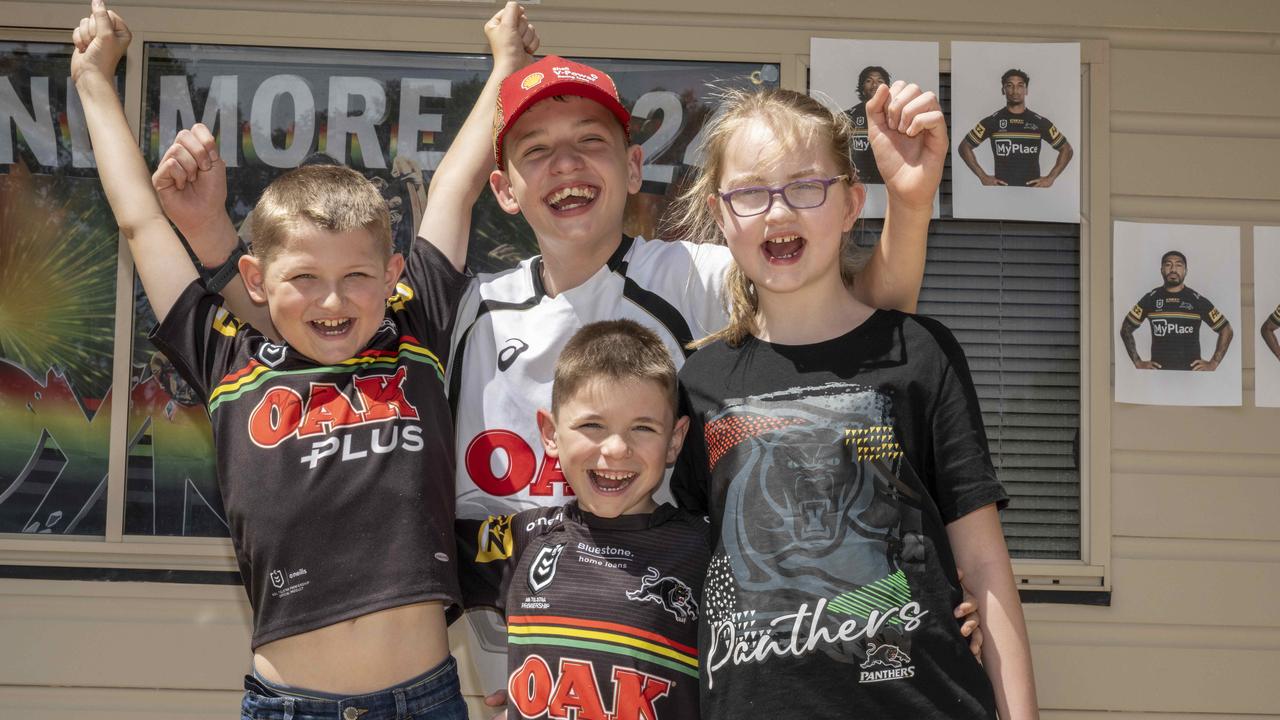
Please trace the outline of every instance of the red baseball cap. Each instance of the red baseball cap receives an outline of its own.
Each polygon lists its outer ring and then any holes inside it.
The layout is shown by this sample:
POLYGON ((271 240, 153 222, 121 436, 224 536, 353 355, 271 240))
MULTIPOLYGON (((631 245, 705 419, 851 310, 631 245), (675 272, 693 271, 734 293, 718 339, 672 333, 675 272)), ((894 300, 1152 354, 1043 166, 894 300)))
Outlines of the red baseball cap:
POLYGON ((617 118, 629 143, 630 139, 629 128, 630 114, 622 104, 612 78, 606 73, 590 66, 551 55, 531 64, 505 78, 501 86, 494 120, 493 145, 495 160, 500 168, 503 164, 503 140, 507 131, 529 107, 545 98, 566 95, 579 96, 593 100, 606 108, 617 118))

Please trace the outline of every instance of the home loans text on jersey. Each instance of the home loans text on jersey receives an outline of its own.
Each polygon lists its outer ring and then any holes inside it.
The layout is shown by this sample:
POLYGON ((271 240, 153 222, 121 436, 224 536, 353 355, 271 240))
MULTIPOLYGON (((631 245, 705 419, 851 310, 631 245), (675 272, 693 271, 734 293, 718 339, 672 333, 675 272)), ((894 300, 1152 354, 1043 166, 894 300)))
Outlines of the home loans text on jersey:
POLYGON ((671 681, 627 667, 613 666, 610 679, 612 687, 602 689, 597 682, 593 664, 589 661, 561 657, 557 673, 540 655, 532 654, 511 675, 508 687, 509 701, 516 706, 523 717, 534 718, 546 717, 553 720, 661 720, 654 703, 668 694, 673 686, 671 681), (613 708, 608 709, 606 697, 612 700, 613 708))
POLYGON ((349 398, 335 383, 310 383, 307 398, 288 386, 276 386, 268 389, 250 414, 248 425, 250 438, 258 447, 271 448, 291 438, 316 438, 300 461, 313 470, 323 458, 335 457, 342 462, 364 458, 371 454, 383 454, 396 450, 418 453, 424 446, 421 426, 416 424, 383 424, 398 419, 419 419, 418 409, 407 399, 404 388, 406 369, 401 367, 391 374, 369 374, 351 378, 354 389, 349 398), (333 434, 339 429, 353 428, 374 424, 367 436, 351 432, 333 434))

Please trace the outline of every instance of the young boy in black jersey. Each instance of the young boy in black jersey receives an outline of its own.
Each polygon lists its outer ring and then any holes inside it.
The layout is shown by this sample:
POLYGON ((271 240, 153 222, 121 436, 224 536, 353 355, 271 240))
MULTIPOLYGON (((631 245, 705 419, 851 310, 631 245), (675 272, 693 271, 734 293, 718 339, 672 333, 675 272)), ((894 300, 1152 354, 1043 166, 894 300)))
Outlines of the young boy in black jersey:
POLYGON ((464 601, 469 606, 489 606, 505 611, 508 629, 508 712, 517 717, 698 718, 697 622, 710 547, 707 521, 668 504, 658 505, 653 496, 681 449, 689 418, 677 416, 676 369, 664 344, 655 333, 630 320, 589 323, 571 338, 557 361, 550 411, 539 411, 537 420, 546 454, 557 459, 577 499, 563 507, 530 509, 511 515, 493 515, 484 520, 458 520, 464 601))
MULTIPOLYGON (((152 338, 204 401, 214 428, 219 480, 239 567, 253 610, 253 673, 246 678, 242 717, 303 716, 319 720, 405 718, 465 719, 467 713, 448 646, 445 613, 460 600, 454 557, 451 421, 443 384, 451 323, 467 279, 461 268, 466 243, 416 241, 406 259, 392 250, 389 213, 380 192, 366 178, 344 166, 307 166, 286 174, 270 184, 250 217, 252 252, 238 263, 251 299, 264 305, 282 342, 275 342, 226 311, 223 298, 207 289, 164 215, 116 94, 112 77, 132 37, 123 20, 96 0, 73 35, 72 77, 82 100, 102 183, 159 324, 152 338)), ((525 61, 527 22, 510 8, 485 27, 495 51, 495 75, 487 89, 492 98, 502 77, 525 61)), ((203 171, 222 164, 215 153, 200 159, 203 171)), ((484 118, 472 132, 488 133, 484 118)))

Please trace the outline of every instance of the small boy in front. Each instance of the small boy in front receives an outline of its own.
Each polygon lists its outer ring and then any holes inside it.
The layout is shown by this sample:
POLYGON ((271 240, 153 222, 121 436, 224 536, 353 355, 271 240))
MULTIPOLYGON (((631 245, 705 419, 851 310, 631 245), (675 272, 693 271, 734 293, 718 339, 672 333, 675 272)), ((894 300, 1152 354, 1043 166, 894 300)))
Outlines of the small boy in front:
POLYGON ((653 500, 667 466, 676 461, 689 421, 677 415, 676 370, 667 347, 654 332, 628 319, 587 324, 570 339, 556 363, 550 411, 540 410, 536 420, 546 454, 557 459, 576 498, 565 506, 529 509, 512 515, 493 515, 484 520, 458 520, 459 554, 464 600, 468 606, 490 606, 505 612, 508 630, 508 711, 522 718, 555 717, 698 719, 698 667, 696 643, 702 584, 710 552, 707 520, 653 500))
MULTIPOLYGON (((250 298, 264 305, 283 343, 273 341, 226 311, 222 297, 207 290, 163 213, 115 91, 113 74, 132 37, 122 19, 98 0, 73 34, 72 76, 83 104, 102 184, 158 321, 153 339, 204 401, 213 426, 219 482, 239 567, 253 611, 253 671, 246 679, 241 718, 303 717, 321 720, 431 718, 464 720, 467 716, 447 638, 445 612, 460 601, 452 523, 454 506, 451 419, 442 384, 451 324, 467 278, 461 267, 465 246, 415 241, 407 259, 393 252, 388 209, 378 190, 360 174, 340 166, 308 166, 285 174, 269 185, 249 219, 254 244, 238 268, 250 298)), ((485 90, 493 97, 501 78, 522 62, 523 19, 510 9, 485 28, 508 52, 495 59, 495 76, 485 90)))

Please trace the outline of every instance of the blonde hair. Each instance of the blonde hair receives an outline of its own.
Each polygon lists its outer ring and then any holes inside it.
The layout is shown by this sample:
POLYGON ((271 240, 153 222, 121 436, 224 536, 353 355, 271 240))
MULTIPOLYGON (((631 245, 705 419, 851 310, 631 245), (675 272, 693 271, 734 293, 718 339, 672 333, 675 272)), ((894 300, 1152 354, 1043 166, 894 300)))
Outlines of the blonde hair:
POLYGON ((597 379, 617 381, 640 380, 653 382, 662 388, 674 411, 676 407, 677 372, 668 349, 653 331, 631 320, 612 320, 587 324, 575 333, 561 352, 556 364, 552 392, 552 412, 556 414, 562 404, 569 401, 590 382, 597 379))
MULTIPOLYGON (((852 160, 853 127, 846 115, 832 111, 809 96, 790 90, 772 88, 758 91, 726 90, 721 93, 719 114, 711 120, 705 130, 703 145, 704 159, 701 171, 674 202, 663 224, 663 234, 668 237, 684 237, 726 244, 716 220, 717 213, 707 199, 714 196, 718 207, 720 190, 719 185, 729 144, 737 131, 752 121, 760 121, 768 126, 778 141, 771 162, 794 154, 800 146, 811 143, 828 147, 839 173, 847 175, 850 183, 856 183, 858 176, 852 160)), ((756 318, 759 308, 759 299, 754 285, 734 261, 726 272, 724 301, 729 320, 725 328, 690 344, 695 349, 720 339, 735 347, 757 330, 756 318)), ((851 287, 857 272, 865 263, 866 253, 857 248, 850 233, 846 233, 841 244, 840 274, 846 287, 851 287)))
POLYGON ((251 239, 250 253, 268 263, 304 223, 323 230, 340 233, 360 229, 366 230, 385 251, 385 256, 389 258, 393 250, 389 212, 384 199, 371 182, 355 170, 341 165, 318 164, 296 168, 275 179, 265 190, 247 220, 251 239))

